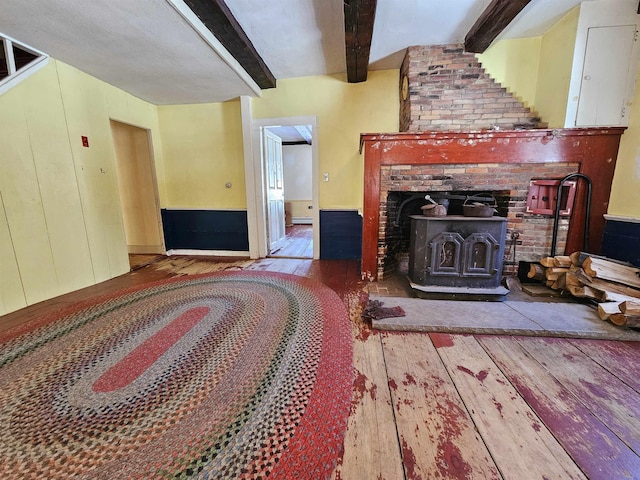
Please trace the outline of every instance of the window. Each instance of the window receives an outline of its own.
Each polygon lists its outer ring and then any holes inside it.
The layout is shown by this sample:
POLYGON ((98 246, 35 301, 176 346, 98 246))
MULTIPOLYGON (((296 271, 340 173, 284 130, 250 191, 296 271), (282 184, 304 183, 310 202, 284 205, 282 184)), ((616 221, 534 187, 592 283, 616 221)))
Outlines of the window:
POLYGON ((47 55, 32 48, 18 42, 0 33, 0 95, 7 90, 29 76, 47 63, 48 57, 47 55))

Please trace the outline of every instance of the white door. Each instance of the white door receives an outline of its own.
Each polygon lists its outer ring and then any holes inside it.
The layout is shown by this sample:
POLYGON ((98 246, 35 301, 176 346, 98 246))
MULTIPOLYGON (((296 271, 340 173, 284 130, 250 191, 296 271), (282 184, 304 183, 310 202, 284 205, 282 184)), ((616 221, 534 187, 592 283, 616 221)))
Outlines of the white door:
POLYGON ((285 226, 284 197, 283 165, 282 154, 282 142, 280 138, 266 129, 263 129, 263 148, 265 163, 265 169, 267 200, 267 211, 268 237, 269 253, 273 253, 283 246, 286 237, 285 226))
POLYGON ((585 58, 576 121, 576 126, 613 126, 626 124, 628 114, 625 110, 627 89, 630 73, 635 33, 635 24, 624 26, 598 27, 589 28, 588 32, 585 58))

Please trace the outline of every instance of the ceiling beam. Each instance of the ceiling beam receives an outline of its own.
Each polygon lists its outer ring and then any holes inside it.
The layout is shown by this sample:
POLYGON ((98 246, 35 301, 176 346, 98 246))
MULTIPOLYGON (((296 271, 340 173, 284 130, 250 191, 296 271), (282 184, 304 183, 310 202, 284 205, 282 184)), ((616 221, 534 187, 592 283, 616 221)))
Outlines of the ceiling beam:
POLYGON ((366 81, 368 72, 369 60, 377 0, 343 0, 344 4, 346 60, 348 83, 356 83, 366 81))
POLYGON ((306 144, 310 145, 312 144, 312 134, 307 125, 300 125, 298 126, 294 126, 294 128, 300 135, 304 140, 303 144, 304 143, 308 143, 306 144))
POLYGON ((261 89, 276 88, 276 79, 256 50, 248 37, 223 0, 185 0, 185 2, 202 22, 222 44, 252 78, 261 89))
POLYGON ((531 0, 493 0, 481 15, 465 37, 465 51, 475 53, 483 53, 493 41, 511 22, 531 0))

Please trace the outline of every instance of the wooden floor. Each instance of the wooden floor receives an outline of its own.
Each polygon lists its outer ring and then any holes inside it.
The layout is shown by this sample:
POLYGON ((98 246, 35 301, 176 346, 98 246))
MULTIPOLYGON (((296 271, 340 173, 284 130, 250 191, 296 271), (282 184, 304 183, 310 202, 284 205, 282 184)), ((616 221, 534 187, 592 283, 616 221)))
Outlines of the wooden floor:
POLYGON ((287 226, 285 231, 286 239, 283 247, 269 255, 274 258, 300 258, 313 259, 313 229, 312 225, 300 224, 287 226))
MULTIPOLYGON (((339 293, 350 313, 354 342, 354 394, 342 458, 333 477, 337 480, 464 479, 640 479, 640 343, 624 342, 411 333, 382 333, 371 330, 359 317, 367 298, 367 285, 360 280, 358 261, 319 261, 269 258, 260 261, 169 257, 116 279, 0 317, 0 331, 84 298, 171 276, 224 269, 266 270, 297 274, 322 281, 339 293)), ((425 299, 425 316, 430 312, 425 299)))

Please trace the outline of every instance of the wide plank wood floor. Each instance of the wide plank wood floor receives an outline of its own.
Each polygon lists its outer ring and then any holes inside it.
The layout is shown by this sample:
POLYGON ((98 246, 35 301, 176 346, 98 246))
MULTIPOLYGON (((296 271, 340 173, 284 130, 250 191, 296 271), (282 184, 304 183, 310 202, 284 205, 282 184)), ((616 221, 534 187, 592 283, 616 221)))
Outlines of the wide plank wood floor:
POLYGON ((286 238, 282 247, 269 256, 279 258, 283 257, 313 259, 313 229, 312 225, 302 224, 294 224, 296 225, 287 226, 285 230, 286 238))
MULTIPOLYGON (((359 264, 355 261, 321 261, 275 258, 261 260, 169 257, 117 278, 0 317, 0 332, 97 294, 102 295, 135 285, 180 275, 225 269, 277 271, 305 276, 324 282, 338 293, 349 310, 354 342, 354 390, 343 455, 333 475, 336 480, 497 479, 640 479, 640 343, 548 338, 376 332, 359 317, 367 299, 368 285, 359 278, 359 264)), ((425 315, 432 313, 425 299, 425 315)))

